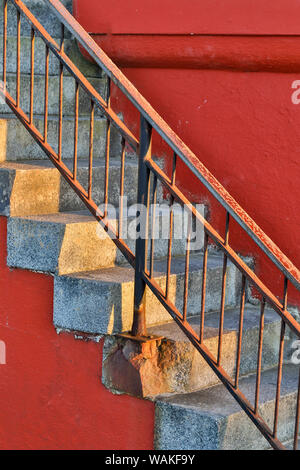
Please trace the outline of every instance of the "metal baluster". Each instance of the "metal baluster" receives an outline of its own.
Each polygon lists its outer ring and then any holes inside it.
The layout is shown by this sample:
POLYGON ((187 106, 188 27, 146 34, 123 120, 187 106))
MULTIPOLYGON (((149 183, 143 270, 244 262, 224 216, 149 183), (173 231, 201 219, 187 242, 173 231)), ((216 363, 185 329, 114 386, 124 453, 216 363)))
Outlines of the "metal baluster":
POLYGON ((192 224, 192 214, 189 214, 188 217, 187 239, 186 247, 185 266, 184 290, 184 294, 183 313, 183 321, 186 322, 187 314, 188 295, 189 273, 190 248, 190 243, 192 224))
POLYGON ((34 55, 35 49, 34 51, 35 45, 35 31, 32 27, 31 30, 31 66, 30 85, 30 124, 34 123, 33 122, 33 118, 34 98, 34 55))
POLYGON ((122 148, 121 154, 121 158, 120 179, 120 194, 119 215, 118 235, 119 236, 117 237, 122 238, 123 225, 123 208, 124 186, 124 182, 125 162, 125 145, 126 143, 124 138, 122 138, 121 148, 122 148))
POLYGON ((260 320, 259 341, 258 349, 257 370, 256 381, 255 402, 254 410, 255 414, 257 414, 259 405, 260 389, 261 378, 262 362, 263 340, 264 328, 265 306, 265 300, 263 297, 261 304, 260 320))
POLYGON ((49 76, 49 49, 48 45, 46 45, 45 52, 45 91, 44 112, 44 140, 45 144, 47 142, 48 124, 48 96, 49 76))
POLYGON ((19 108, 20 102, 20 52, 21 32, 21 21, 20 12, 21 11, 17 10, 17 70, 16 91, 16 107, 19 108))
MULTIPOLYGON (((63 107, 63 67, 64 67, 62 62, 60 62, 59 67, 60 65, 59 76, 59 119, 58 140, 58 160, 61 161, 62 157, 62 129, 63 107)), ((65 25, 61 24, 61 33, 60 52, 63 53, 64 51, 64 26, 65 25)))
MULTIPOLYGON (((279 405, 281 388, 282 374, 283 359, 284 347, 284 341, 286 325, 284 320, 282 318, 281 325, 280 339, 279 354, 279 359, 277 377, 276 397, 275 404, 274 422, 273 435, 276 439, 277 435, 278 425, 279 405)), ((284 283, 284 291, 283 308, 285 312, 287 305, 287 296, 288 280, 289 279, 285 278, 284 283)))
POLYGON ((157 177, 158 176, 154 175, 153 182, 153 190, 152 188, 153 193, 152 200, 152 213, 151 238, 150 259, 150 278, 154 277, 153 276, 154 258, 154 246, 155 242, 154 239, 155 235, 156 217, 156 212, 157 192, 157 177))
POLYGON ((244 275, 242 277, 242 281, 241 298, 240 305, 239 326, 238 340, 237 353, 236 365, 235 380, 235 388, 237 389, 239 385, 240 366, 241 360, 241 353, 242 341, 243 331, 244 311, 245 305, 246 283, 246 279, 244 275))
POLYGON ((79 105, 79 84, 76 80, 75 89, 75 110, 74 108, 75 113, 74 132, 74 150, 73 171, 73 179, 76 180, 77 178, 77 172, 78 142, 78 125, 79 105))
MULTIPOLYGON (((223 262, 222 290, 220 313, 219 331, 218 354, 217 363, 219 367, 221 363, 223 332, 224 318, 225 302, 226 290, 227 268, 227 255, 225 252, 223 262)), ((230 216, 228 212, 226 214, 226 219, 225 242, 225 246, 228 245, 229 233, 229 226, 230 216)))
POLYGON ((6 80, 7 60, 7 0, 4 0, 3 9, 3 82, 4 90, 5 92, 6 84, 6 80))
POLYGON ((151 157, 152 131, 152 127, 145 118, 141 114, 140 135, 140 147, 139 162, 138 185, 138 192, 137 203, 140 205, 146 206, 147 210, 144 214, 143 220, 140 221, 140 234, 136 241, 135 283, 134 288, 134 316, 132 330, 132 334, 135 336, 145 336, 147 333, 146 329, 145 308, 146 284, 143 278, 143 272, 145 272, 147 264, 147 242, 146 238, 148 234, 148 223, 150 176, 150 171, 145 162, 146 158, 151 157))
POLYGON ((89 146, 89 169, 88 190, 88 197, 90 201, 92 197, 92 187, 93 167, 93 150, 94 130, 94 102, 92 99, 91 102, 90 123, 89 146))
MULTIPOLYGON (((104 217, 108 216, 107 215, 108 194, 109 178, 109 170, 110 148, 110 141, 111 127, 111 123, 109 119, 107 120, 106 139, 105 160, 105 180, 104 201, 104 217)), ((110 77, 107 77, 107 107, 110 108, 110 99, 111 85, 111 81, 110 77)))
MULTIPOLYGON (((167 263, 167 267, 166 288, 165 296, 168 300, 169 294, 169 287, 170 275, 171 265, 172 249, 173 235, 174 213, 173 207, 174 203, 174 198, 172 195, 171 197, 170 205, 171 209, 170 211, 169 228, 168 252, 167 263)), ((171 181, 172 187, 175 183, 176 173, 176 168, 177 156, 175 152, 173 155, 173 159, 172 174, 171 181)))
POLYGON ((207 270, 208 248, 208 235, 206 231, 205 230, 204 238, 203 257, 202 278, 202 282, 201 303, 200 324, 200 332, 199 337, 200 343, 203 343, 204 332, 205 312, 206 289, 207 274, 207 270))

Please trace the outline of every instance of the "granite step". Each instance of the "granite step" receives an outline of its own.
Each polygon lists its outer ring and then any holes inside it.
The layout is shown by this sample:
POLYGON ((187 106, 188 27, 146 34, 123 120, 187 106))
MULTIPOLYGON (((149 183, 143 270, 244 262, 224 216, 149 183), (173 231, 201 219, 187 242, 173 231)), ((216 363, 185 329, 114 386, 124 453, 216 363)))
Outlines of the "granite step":
MULTIPOLYGON (((74 116, 75 112, 75 82, 74 78, 64 74, 63 85, 63 116, 74 116)), ((58 116, 59 112, 59 75, 50 75, 48 83, 48 116, 58 116)), ((44 102, 45 76, 36 74, 34 78, 34 115, 42 116, 44 112, 44 102)), ((27 74, 21 74, 20 79, 20 107, 28 116, 30 111, 30 83, 31 77, 27 74)), ((87 94, 80 87, 79 92, 79 116, 90 116, 91 104, 90 100, 87 94)), ((106 95, 106 80, 103 78, 95 78, 91 77, 89 81, 95 89, 104 99, 106 95)), ((16 74, 10 73, 7 76, 7 89, 11 96, 15 99, 16 95, 16 74)), ((13 114, 8 105, 2 99, 0 102, 0 115, 13 114)), ((101 110, 95 107, 95 115, 101 116, 101 110)))
MULTIPOLYGON (((156 401, 155 422, 155 448, 164 450, 260 450, 269 448, 269 444, 238 404, 223 385, 218 385, 197 392, 161 397, 156 401)), ((282 443, 292 439, 294 429, 299 367, 292 364, 286 364, 283 369, 283 373, 279 411, 278 432, 278 438, 282 443)), ((260 402, 259 411, 269 426, 272 426, 273 421, 276 390, 277 367, 262 372, 260 402)), ((240 387, 245 396, 253 403, 257 375, 253 374, 240 379, 240 387)))
MULTIPOLYGON (((175 322, 171 322, 148 328, 148 334, 158 337, 163 337, 162 341, 157 343, 157 347, 151 349, 151 353, 147 350, 142 360, 143 352, 137 347, 135 343, 125 338, 115 337, 109 337, 105 338, 102 380, 105 386, 111 390, 135 395, 137 390, 139 396, 148 397, 153 399, 156 395, 188 393, 209 387, 219 383, 218 378, 202 357, 175 322), (127 378, 131 376, 130 372, 135 366, 135 357, 141 365, 140 370, 139 386, 127 378), (129 373, 122 374, 126 366, 129 373)), ((259 334, 260 308, 246 303, 244 315, 243 338, 242 342, 240 376, 256 371, 259 334)), ((224 330, 221 365, 231 377, 235 377, 239 321, 239 308, 227 308, 224 314, 224 330)), ((280 324, 280 317, 272 310, 266 308, 263 347, 262 368, 267 369, 275 366, 278 359, 280 324)), ((205 313, 204 344, 216 359, 218 349, 220 312, 205 313)), ((188 318, 188 322, 197 334, 200 331, 200 314, 188 318)))
MULTIPOLYGON (((48 160, 47 156, 20 121, 13 116, 8 114, 2 114, 0 117, 0 162, 6 161, 43 160, 48 160)), ((73 159, 74 149, 74 118, 69 116, 64 116, 62 126, 62 155, 63 159, 73 159)), ((105 153, 107 120, 105 118, 95 117, 94 126, 94 159, 103 158, 105 153)), ((78 153, 78 158, 88 158, 89 150, 90 120, 88 116, 80 116, 78 122, 78 139, 77 143, 78 153)), ((58 135, 59 121, 57 116, 49 116, 48 121, 48 142, 56 153, 58 150, 58 135)), ((113 125, 111 129, 110 146, 111 155, 120 155, 121 151, 121 136, 113 125)), ((43 134, 44 132, 44 117, 39 115, 34 115, 34 126, 43 134)))
MULTIPOLYGON (((25 216, 21 218, 11 217, 8 222, 7 264, 11 267, 16 267, 44 272, 50 272, 62 275, 71 273, 98 269, 126 263, 126 259, 109 236, 102 227, 88 211, 80 211, 76 212, 60 212, 52 214, 25 216)), ((156 238, 154 248, 154 255, 156 259, 167 257, 168 249, 169 223, 169 208, 164 204, 161 209, 156 207, 156 226, 159 231, 157 235, 163 235, 165 238, 156 238)), ((136 218, 133 214, 129 216, 125 213, 123 217, 122 228, 123 238, 131 250, 135 253, 135 234, 136 218)), ((185 255, 186 237, 177 238, 173 238, 172 256, 185 255)), ((182 210, 174 210, 174 225, 181 227, 183 223, 182 210)), ((118 231, 118 215, 116 210, 115 217, 108 217, 112 226, 118 231)), ((149 236, 151 228, 149 226, 149 236)), ((177 234, 174 230, 173 235, 177 234)))
MULTIPOLYGON (((29 215, 41 215, 67 211, 78 211, 86 208, 82 201, 49 160, 43 161, 11 162, 0 163, 0 215, 15 217, 21 217, 29 215)), ((138 166, 133 160, 128 159, 125 166, 124 179, 124 194, 127 198, 129 205, 136 203, 136 193, 138 166)), ((120 160, 111 158, 110 163, 108 194, 108 202, 117 207, 119 203, 120 177, 120 160)), ((105 161, 99 160, 93 163, 93 179, 92 196, 96 204, 102 204, 104 196, 105 161)), ((88 181, 88 160, 79 160, 77 174, 79 182, 87 189, 88 181)), ((72 162, 67 165, 72 169, 72 162)))

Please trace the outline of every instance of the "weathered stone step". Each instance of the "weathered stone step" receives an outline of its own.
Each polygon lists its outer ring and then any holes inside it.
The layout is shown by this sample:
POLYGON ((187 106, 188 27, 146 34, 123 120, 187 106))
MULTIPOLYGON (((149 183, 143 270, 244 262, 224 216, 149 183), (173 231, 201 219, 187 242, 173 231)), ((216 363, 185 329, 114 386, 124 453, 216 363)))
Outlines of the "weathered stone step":
MULTIPOLYGON (((49 160, 42 161, 32 161, 27 163, 8 162, 0 163, 0 215, 15 217, 22 217, 28 215, 52 214, 57 212, 82 210, 86 208, 81 200, 49 160)), ((119 206, 120 174, 120 159, 110 159, 108 197, 109 203, 115 206, 119 206)), ((125 165, 124 194, 128 197, 128 205, 136 203, 137 174, 138 170, 136 162, 128 160, 125 165)), ((94 161, 93 170, 93 179, 92 196, 97 205, 103 203, 104 191, 105 165, 103 160, 94 161)), ((87 189, 88 183, 88 160, 79 160, 77 174, 79 182, 87 189)), ((68 162, 71 169, 72 163, 68 162)))
MULTIPOLYGON (((56 327, 93 333, 105 334, 118 333, 129 330, 132 326, 133 306, 134 270, 130 267, 122 266, 74 274, 67 276, 56 276, 54 284, 54 323, 56 327)), ((222 277, 222 257, 210 255, 208 261, 206 310, 210 312, 219 308, 222 277)), ((187 308, 190 315, 198 314, 201 303, 202 259, 201 254, 193 254, 190 260, 189 289, 189 299, 187 308)), ((169 296, 179 310, 182 310, 183 301, 185 262, 184 257, 176 257, 172 259, 169 296)), ((146 295, 147 317, 148 325, 155 325, 163 322, 170 321, 170 315, 149 290, 146 295)), ((240 283, 240 278, 234 266, 229 262, 227 275, 226 302, 227 307, 235 305, 240 283)), ((155 262, 155 279, 163 289, 165 285, 166 260, 155 262)))
MULTIPOLYGON (((21 218, 9 218, 8 226, 7 262, 9 266, 45 272, 52 272, 60 275, 103 268, 126 263, 126 260, 115 244, 96 220, 87 210, 80 212, 61 212, 56 214, 29 216, 21 218)), ((134 234, 136 222, 134 216, 128 217, 123 217, 123 236, 131 250, 135 253, 135 241, 134 234)), ((157 207, 156 223, 160 233, 165 232, 163 236, 168 237, 168 221, 165 228, 165 220, 168 215, 167 210, 159 211, 157 207)), ((161 258, 166 256, 168 252, 168 239, 155 239, 155 258, 161 258)), ((185 237, 173 240, 172 256, 185 254, 185 237)), ((182 224, 182 214, 179 210, 174 213, 174 224, 182 224)), ((113 219, 111 223, 117 229, 119 220, 113 219)))
MULTIPOLYGON (((45 153, 38 145, 30 134, 19 120, 10 115, 0 115, 0 162, 6 160, 10 161, 44 159, 48 159, 45 153)), ((68 159, 73 158, 74 144, 74 118, 65 116, 63 119, 62 132, 62 153, 63 159, 68 159)), ((94 159, 104 157, 105 152, 106 134, 106 118, 95 118, 94 129, 94 159)), ((78 127, 78 158, 87 158, 89 151, 90 118, 86 117, 80 117, 78 127)), ((48 142, 56 152, 58 147, 58 118, 54 116, 49 116, 48 121, 48 142)), ((121 151, 121 140, 120 135, 112 125, 111 134, 111 155, 119 155, 121 151)), ((42 116, 34 116, 34 124, 43 135, 44 129, 44 120, 42 116)))
MULTIPOLYGON (((84 57, 79 50, 77 42, 73 39, 65 39, 65 53, 80 70, 86 78, 91 77, 102 77, 102 71, 98 66, 84 58, 84 57)), ((31 70, 31 37, 21 37, 21 43, 20 54, 21 73, 30 74, 31 70)), ((35 40, 34 68, 35 74, 43 75, 45 72, 45 44, 42 38, 37 36, 35 40)), ((17 55, 17 44, 16 37, 12 36, 7 36, 7 73, 16 73, 17 55)), ((60 67, 59 61, 50 50, 49 59, 49 75, 58 75, 60 67)), ((0 41, 0 58, 3 54, 3 41, 0 41)), ((3 71, 3 62, 1 59, 0 64, 0 71, 3 71)), ((53 37, 54 40, 59 44, 61 39, 53 37)))
MULTIPOLYGON (((157 395, 186 393, 202 389, 219 383, 218 378, 176 323, 174 322, 148 328, 148 334, 165 338, 150 353, 147 349, 145 356, 139 349, 135 352, 136 345, 129 340, 117 337, 107 337, 105 341, 105 355, 103 365, 103 383, 110 389, 135 395, 139 390, 139 395, 152 398, 157 395), (140 365, 137 383, 128 380, 133 369, 137 370, 137 357, 140 365)), ((259 335, 260 311, 259 307, 248 304, 245 306, 240 375, 246 375, 256 370, 259 335)), ((225 309, 224 324, 224 332, 221 365, 231 377, 235 377, 239 321, 239 308, 225 309)), ((265 324, 263 346, 263 358, 262 365, 263 369, 274 367, 278 359, 280 323, 280 318, 272 309, 265 309, 265 324)), ((207 314, 205 318, 204 345, 217 357, 219 334, 219 311, 207 314)), ((200 327, 200 316, 196 315, 187 320, 198 334, 200 327)))
MULTIPOLYGON (((155 435, 155 448, 165 450, 257 450, 269 448, 269 444, 222 384, 201 391, 185 394, 162 397, 156 402, 155 435)), ((284 365, 281 392, 278 427, 278 437, 283 443, 292 438, 294 430, 299 367, 291 364, 284 365)), ((264 371, 261 378, 260 412, 270 427, 273 422, 276 388, 277 368, 264 371)), ((240 379, 240 389, 253 404, 255 390, 256 374, 240 379)))
MULTIPOLYGON (((60 33, 60 24, 56 16, 43 0, 24 0, 23 2, 26 6, 47 31, 51 36, 59 37, 60 33)), ((16 35, 16 9, 10 0, 8 0, 8 35, 16 35)), ((22 36, 30 36, 30 28, 29 24, 22 15, 21 20, 21 32, 22 36)), ((0 0, 0 34, 4 33, 3 32, 3 0, 0 0)), ((72 0, 61 0, 65 7, 72 13, 72 0)), ((67 31, 66 35, 71 36, 67 31)))
MULTIPOLYGON (((75 102, 75 80, 69 76, 64 76, 63 87, 63 116, 74 116, 75 102)), ((48 115, 58 115, 59 111, 59 77, 53 75, 49 77, 48 100, 48 115)), ((44 111, 44 101, 45 79, 44 75, 35 75, 34 82, 34 115, 43 115, 44 111)), ((20 81, 20 106, 23 111, 29 115, 30 109, 30 75, 22 73, 20 81)), ((79 116, 90 115, 91 103, 86 93, 79 89, 79 116)), ((106 91, 106 81, 102 78, 90 78, 89 81, 100 94, 104 98, 106 91)), ((14 99, 16 94, 16 74, 11 73, 7 75, 7 90, 14 99)), ((1 99, 0 106, 0 114, 13 114, 9 107, 1 99)), ((96 115, 101 115, 101 110, 96 107, 95 112, 96 115)))

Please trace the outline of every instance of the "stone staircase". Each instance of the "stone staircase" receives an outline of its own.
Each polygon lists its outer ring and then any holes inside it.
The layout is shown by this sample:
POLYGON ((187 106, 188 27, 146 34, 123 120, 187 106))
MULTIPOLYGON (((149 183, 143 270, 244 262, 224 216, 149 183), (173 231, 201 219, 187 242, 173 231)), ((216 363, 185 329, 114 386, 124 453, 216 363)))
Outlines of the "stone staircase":
MULTIPOLYGON (((155 401, 155 449, 258 449, 269 448, 267 442, 222 385, 206 363, 179 329, 164 308, 151 293, 147 293, 147 321, 150 335, 162 338, 149 346, 139 345, 116 335, 132 328, 134 272, 93 217, 89 215, 78 197, 62 178, 18 120, 14 117, 5 104, 0 104, 0 215, 8 217, 7 248, 7 263, 9 267, 48 273, 54 276, 53 323, 57 329, 105 336, 102 382, 113 393, 128 393, 155 401)), ((264 335, 260 411, 267 421, 271 421, 274 406, 280 327, 280 318, 271 310, 267 309, 264 335)), ((229 262, 227 270, 226 303, 222 365, 229 374, 234 374, 238 334, 241 278, 236 268, 229 262)), ((241 368, 241 387, 250 400, 254 396, 259 326, 259 307, 252 304, 248 295, 245 313, 241 368)), ((211 250, 208 258, 205 343, 217 354, 219 314, 223 259, 216 251, 211 250)), ((287 361, 284 367, 278 436, 282 441, 289 442, 292 436, 297 387, 296 366, 287 361)), ((74 126, 74 106, 75 82, 67 74, 64 79, 63 158, 65 163, 72 165, 74 126)), ((93 197, 99 205, 103 200, 106 120, 98 113, 95 119, 95 147, 93 197)), ((199 313, 201 302, 202 254, 198 251, 191 256, 189 282, 188 314, 192 327, 200 324, 199 313)), ((182 240, 174 240, 172 267, 170 279, 170 297, 178 308, 182 308, 185 266, 184 262, 185 244, 182 240)), ((87 146, 89 127, 89 100, 80 95, 80 107, 78 157, 78 178, 86 185, 88 175, 87 146)), ((58 62, 50 59, 49 96, 49 143, 57 149, 58 109, 58 62)), ((36 66, 34 123, 42 130, 45 47, 37 39, 35 52, 36 66)), ((69 56, 103 95, 105 88, 105 81, 97 67, 89 63, 81 56, 73 39, 68 37, 65 46, 69 56)), ((26 113, 29 109, 30 55, 30 30, 25 27, 22 31, 22 46, 21 105, 26 113)), ((120 138, 112 132, 111 141, 111 164, 109 184, 109 203, 117 205, 120 173, 120 138)), ((57 22, 41 2, 27 0, 25 3, 54 37, 58 37, 57 22)), ((159 286, 164 286, 168 240, 157 240, 155 251, 155 276, 159 286)), ((14 97, 16 55, 15 24, 9 26, 8 67, 8 87, 14 97)), ((130 205, 136 201, 137 163, 132 157, 125 167, 125 194, 130 205)), ((162 213, 157 216, 159 225, 167 215, 162 213)), ((127 239, 129 245, 134 251, 134 240, 127 239)), ((70 9, 72 1, 64 0, 64 4, 70 9)))

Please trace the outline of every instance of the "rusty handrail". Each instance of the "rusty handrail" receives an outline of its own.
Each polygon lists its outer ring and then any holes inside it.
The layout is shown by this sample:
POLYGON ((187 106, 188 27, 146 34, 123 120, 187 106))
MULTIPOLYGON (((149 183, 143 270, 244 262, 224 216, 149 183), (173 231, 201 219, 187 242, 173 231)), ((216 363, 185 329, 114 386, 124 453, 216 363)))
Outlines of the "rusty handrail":
POLYGON ((93 59, 105 72, 134 105, 144 117, 180 158, 199 179, 227 211, 247 233, 297 289, 300 289, 300 271, 292 262, 255 222, 211 173, 154 109, 120 70, 69 12, 59 0, 45 0, 59 19, 85 49, 93 59))

